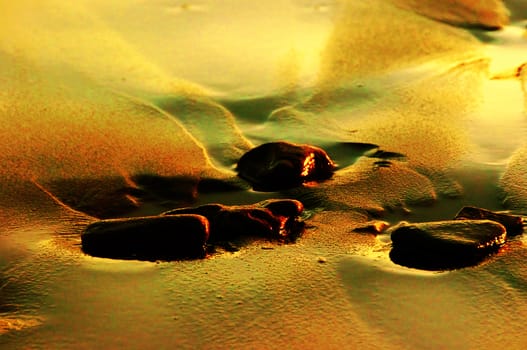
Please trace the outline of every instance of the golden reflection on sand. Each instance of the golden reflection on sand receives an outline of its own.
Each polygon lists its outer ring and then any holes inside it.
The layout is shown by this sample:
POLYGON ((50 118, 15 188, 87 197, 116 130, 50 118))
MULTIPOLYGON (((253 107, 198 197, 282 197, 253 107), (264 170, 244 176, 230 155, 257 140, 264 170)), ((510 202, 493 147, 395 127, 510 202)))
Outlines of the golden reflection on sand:
POLYGON ((27 316, 25 317, 14 318, 8 317, 4 318, 0 317, 0 335, 3 335, 9 332, 15 331, 19 331, 24 330, 28 328, 40 326, 43 322, 43 319, 38 317, 27 316))
MULTIPOLYGON (((22 0, 0 4, 0 220, 0 280, 17 282, 0 285, 0 306, 5 298, 17 301, 15 310, 0 315, 1 342, 22 347, 53 347, 55 341, 104 348, 135 346, 201 348, 220 346, 231 348, 264 347, 398 348, 425 345, 437 348, 463 344, 473 348, 506 344, 520 349, 525 342, 525 251, 522 240, 516 242, 483 266, 431 276, 390 265, 388 239, 352 230, 371 224, 373 216, 385 216, 387 222, 444 218, 467 201, 502 210, 504 205, 523 214, 527 209, 525 167, 527 68, 525 29, 518 10, 509 17, 502 1, 339 0, 322 2, 307 0, 275 1, 79 1, 75 2, 22 0), (137 174, 162 184, 172 184, 192 201, 199 195, 195 179, 234 180, 236 160, 252 146, 277 139, 318 144, 339 150, 347 168, 339 169, 331 180, 279 195, 301 197, 316 204, 307 231, 297 244, 271 246, 267 241, 241 248, 236 254, 216 254, 214 258, 180 263, 108 262, 82 255, 78 235, 93 218, 68 208, 89 204, 98 209, 141 209, 136 197, 116 196, 121 190, 138 190, 137 174), (354 142, 373 144, 399 157, 379 160, 345 147, 354 142), (473 27, 504 28, 497 32, 481 32, 473 27)), ((231 193, 206 193, 216 201, 248 201, 265 195, 249 190, 231 193)), ((155 213, 157 202, 142 209, 155 213)), ((515 8, 525 8, 514 0, 515 8)))

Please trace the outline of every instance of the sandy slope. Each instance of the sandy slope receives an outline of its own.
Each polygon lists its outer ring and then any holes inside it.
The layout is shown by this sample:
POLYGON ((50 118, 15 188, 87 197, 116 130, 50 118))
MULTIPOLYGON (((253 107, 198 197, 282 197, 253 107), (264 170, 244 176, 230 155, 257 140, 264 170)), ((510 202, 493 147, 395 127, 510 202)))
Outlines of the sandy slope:
MULTIPOLYGON (((525 238, 519 237, 488 263, 474 268, 439 274, 423 273, 393 265, 388 259, 387 238, 352 231, 374 213, 391 222, 448 218, 466 203, 501 210, 504 191, 513 210, 526 213, 524 177, 525 144, 525 74, 513 74, 525 61, 525 29, 519 21, 522 2, 509 1, 513 22, 498 33, 468 32, 464 26, 498 27, 509 23, 501 1, 453 1, 440 9, 434 1, 330 1, 323 4, 307 0, 262 3, 257 1, 199 2, 136 1, 36 2, 30 0, 0 4, 0 136, 0 220, 0 345, 5 347, 102 348, 359 348, 372 349, 486 347, 522 348, 526 341, 522 326, 526 320, 525 238), (325 145, 350 165, 321 186, 285 193, 319 204, 304 237, 294 245, 273 245, 259 240, 233 254, 227 253, 192 262, 153 263, 96 259, 81 254, 78 235, 93 218, 62 204, 73 198, 88 202, 97 196, 97 205, 124 205, 111 195, 130 184, 134 175, 230 178, 235 159, 254 144, 282 138, 325 145), (343 142, 368 142, 405 156, 380 166, 373 158, 361 157, 343 142)), ((260 197, 256 192, 208 193, 215 201, 247 202, 260 197)), ((160 209, 154 205, 143 211, 160 209)))

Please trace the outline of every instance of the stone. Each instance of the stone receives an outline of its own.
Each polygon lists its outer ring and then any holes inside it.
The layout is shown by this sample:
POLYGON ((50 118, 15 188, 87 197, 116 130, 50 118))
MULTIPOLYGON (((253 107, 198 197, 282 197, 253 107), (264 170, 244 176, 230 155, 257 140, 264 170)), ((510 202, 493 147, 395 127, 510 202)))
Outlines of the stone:
POLYGON ((363 232, 376 234, 380 234, 384 232, 390 225, 388 222, 376 220, 372 220, 374 221, 369 221, 359 225, 352 230, 355 232, 363 232))
POLYGON ((295 241, 303 232, 304 224, 300 217, 303 211, 303 207, 302 203, 296 200, 288 199, 272 199, 248 205, 229 206, 215 203, 196 207, 175 209, 162 213, 163 216, 171 215, 190 214, 194 214, 201 215, 207 218, 210 224, 210 242, 222 242, 244 237, 262 237, 287 242, 295 241))
POLYGON ((87 226, 81 236, 82 250, 87 254, 98 257, 124 259, 132 259, 153 261, 160 260, 178 260, 202 258, 206 255, 205 247, 209 234, 209 222, 204 216, 191 214, 191 215, 156 216, 118 219, 110 219, 97 221, 87 226))
POLYGON ((476 207, 466 206, 459 211, 455 217, 456 220, 471 219, 485 219, 495 221, 500 223, 506 228, 507 232, 507 236, 513 236, 518 235, 523 233, 523 221, 521 217, 513 215, 501 213, 497 213, 492 211, 476 207))
POLYGON ((287 217, 294 217, 299 216, 303 213, 304 209, 303 203, 297 200, 289 199, 269 199, 256 203, 256 206, 266 208, 276 215, 287 217))
POLYGON ((206 217, 209 221, 215 217, 221 211, 227 210, 228 206, 216 203, 207 204, 195 207, 189 207, 173 209, 162 213, 161 216, 171 215, 192 214, 200 215, 206 217))
POLYGON ((448 270, 477 265, 484 260, 491 254, 497 251, 501 245, 505 243, 506 235, 506 228, 498 222, 487 220, 450 220, 446 221, 415 223, 402 223, 391 229, 392 250, 390 252, 390 258, 397 264, 409 267, 427 270, 448 270))
POLYGON ((306 182, 327 180, 333 175, 336 165, 323 149, 309 145, 302 145, 285 142, 273 142, 263 144, 247 152, 239 159, 236 169, 238 176, 247 181, 252 185, 255 190, 264 191, 276 191, 296 187, 301 185, 306 182))

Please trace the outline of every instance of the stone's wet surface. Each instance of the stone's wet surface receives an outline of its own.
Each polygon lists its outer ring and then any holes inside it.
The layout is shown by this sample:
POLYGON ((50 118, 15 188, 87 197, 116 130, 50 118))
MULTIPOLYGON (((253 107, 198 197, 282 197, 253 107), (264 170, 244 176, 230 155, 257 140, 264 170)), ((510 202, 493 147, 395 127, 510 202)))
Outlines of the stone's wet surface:
POLYGON ((250 205, 229 206, 215 203, 196 207, 175 209, 162 213, 163 216, 167 216, 185 214, 192 214, 201 215, 207 218, 210 224, 210 234, 209 243, 228 241, 242 237, 262 237, 287 242, 294 242, 303 232, 304 224, 300 217, 303 211, 303 207, 302 203, 296 200, 288 199, 270 199, 250 205))
POLYGON ((455 220, 474 219, 484 219, 493 221, 498 222, 505 227, 507 232, 507 236, 513 236, 518 235, 523 233, 523 219, 519 216, 511 215, 502 213, 498 213, 488 210, 481 208, 466 206, 461 209, 456 215, 455 220))
POLYGON ((506 228, 498 222, 487 220, 452 220, 446 221, 415 223, 402 223, 391 230, 392 249, 389 256, 395 264, 426 270, 445 270, 461 268, 475 265, 483 261, 488 255, 497 251, 499 247, 505 243, 506 235, 506 228))
POLYGON ((257 206, 268 209, 275 215, 286 217, 295 217, 299 216, 303 213, 304 209, 304 205, 300 201, 291 199, 268 199, 263 201, 256 203, 257 206))
MULTIPOLYGON (((501 12, 490 10, 502 0, 455 0, 445 7, 431 0, 326 1, 322 6, 309 1, 275 1, 231 0, 229 6, 208 0, 179 5, 163 1, 82 1, 76 2, 44 1, 36 12, 32 1, 4 2, 0 6, 3 16, 0 46, 0 119, 2 123, 0 152, 0 322, 7 334, 0 336, 0 348, 210 348, 213 343, 231 349, 266 348, 358 348, 364 349, 479 348, 524 349, 527 339, 523 327, 527 320, 527 237, 513 237, 500 252, 478 266, 439 274, 401 267, 389 260, 389 235, 351 232, 376 217, 391 223, 407 220, 414 222, 451 219, 464 204, 496 210, 509 209, 520 215, 527 213, 526 158, 526 69, 516 69, 525 62, 525 23, 512 23, 500 32, 467 31, 458 26, 468 24, 496 25, 501 12), (277 244, 266 238, 241 238, 246 245, 235 254, 216 254, 211 259, 157 264, 92 258, 81 253, 80 234, 92 220, 78 211, 99 217, 157 215, 166 210, 209 203, 244 204, 282 197, 299 199, 315 214, 299 244, 277 244), (330 181, 304 184, 281 193, 251 191, 249 184, 233 171, 236 162, 256 145, 283 140, 322 147, 339 166, 330 181), (37 191, 30 182, 41 183, 43 191, 37 191), (455 20, 457 27, 437 22, 455 20)), ((259 216, 264 208, 277 216, 274 206, 252 208, 259 216)), ((527 12, 516 11, 516 18, 524 19, 527 12)))
POLYGON ((328 179, 332 176, 336 166, 329 156, 323 149, 309 145, 303 145, 286 142, 269 142, 261 145, 251 150, 243 155, 238 162, 236 169, 239 176, 250 183, 255 190, 266 191, 272 191, 291 188, 298 186, 305 182, 314 181, 322 181, 328 179))
POLYGON ((353 231, 355 232, 364 233, 371 233, 376 235, 382 233, 391 225, 387 222, 378 220, 371 220, 373 221, 369 221, 357 226, 353 231))
POLYGON ((93 256, 109 258, 147 260, 153 261, 158 260, 177 260, 201 258, 205 256, 205 245, 209 236, 209 223, 205 217, 198 215, 179 215, 175 216, 156 216, 135 218, 111 219, 98 221, 89 225, 81 235, 82 248, 85 253, 93 256))

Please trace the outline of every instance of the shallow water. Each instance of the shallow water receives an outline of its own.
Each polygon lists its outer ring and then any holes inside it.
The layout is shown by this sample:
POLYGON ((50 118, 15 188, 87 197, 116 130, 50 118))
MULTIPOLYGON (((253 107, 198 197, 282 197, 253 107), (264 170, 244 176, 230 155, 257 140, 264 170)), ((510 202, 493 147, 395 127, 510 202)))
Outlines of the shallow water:
POLYGON ((517 69, 527 61, 527 37, 521 1, 508 3, 514 20, 498 32, 484 32, 466 25, 494 26, 504 16, 498 5, 475 23, 456 5, 443 12, 433 7, 415 8, 412 1, 373 1, 366 6, 357 1, 228 2, 120 1, 78 2, 72 5, 50 0, 34 11, 36 4, 30 0, 1 5, 0 36, 0 116, 1 120, 0 177, 0 346, 7 348, 340 348, 392 349, 439 348, 523 348, 527 341, 521 326, 527 321, 525 237, 516 237, 481 266, 436 274, 397 266, 388 259, 389 238, 352 231, 369 220, 418 221, 449 219, 465 204, 527 215, 527 186, 525 182, 526 132, 526 70, 517 69), (80 233, 96 214, 118 216, 156 214, 170 207, 215 202, 230 204, 251 203, 270 197, 299 197, 312 212, 305 235, 295 244, 282 245, 255 240, 234 253, 220 252, 204 260, 158 263, 91 258, 80 251, 80 233), (340 166, 334 177, 323 183, 280 193, 260 193, 241 186, 236 190, 195 184, 204 179, 239 184, 232 169, 239 157, 255 145, 274 140, 311 143, 325 148, 340 166), (120 190, 139 183, 149 194, 138 203, 120 190), (400 155, 387 159, 371 156, 378 149, 400 155), (462 27, 439 23, 447 17, 462 27))

